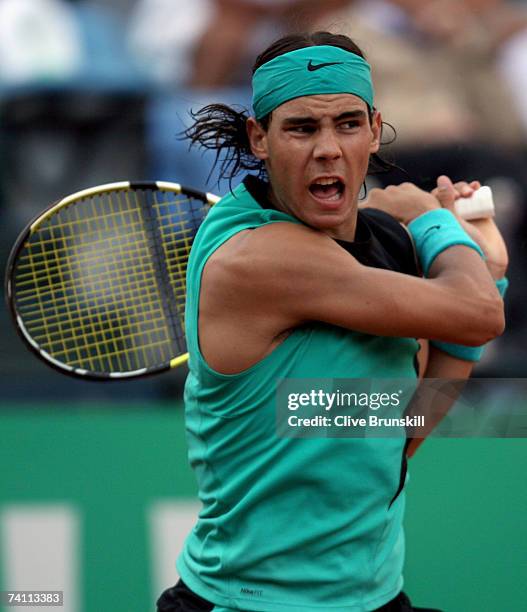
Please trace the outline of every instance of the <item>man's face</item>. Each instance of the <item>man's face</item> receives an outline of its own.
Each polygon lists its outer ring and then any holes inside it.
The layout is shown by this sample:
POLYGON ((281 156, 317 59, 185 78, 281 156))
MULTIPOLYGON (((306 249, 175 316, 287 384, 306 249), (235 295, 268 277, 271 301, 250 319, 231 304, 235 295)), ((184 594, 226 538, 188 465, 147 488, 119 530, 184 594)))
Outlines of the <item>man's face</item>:
POLYGON ((248 128, 254 155, 265 162, 271 184, 273 201, 278 208, 300 219, 310 226, 325 232, 336 238, 352 240, 354 236, 359 193, 366 174, 370 155, 379 149, 381 116, 377 113, 370 124, 366 102, 351 94, 309 95, 289 101, 274 110, 267 133, 253 120, 249 120, 248 128))

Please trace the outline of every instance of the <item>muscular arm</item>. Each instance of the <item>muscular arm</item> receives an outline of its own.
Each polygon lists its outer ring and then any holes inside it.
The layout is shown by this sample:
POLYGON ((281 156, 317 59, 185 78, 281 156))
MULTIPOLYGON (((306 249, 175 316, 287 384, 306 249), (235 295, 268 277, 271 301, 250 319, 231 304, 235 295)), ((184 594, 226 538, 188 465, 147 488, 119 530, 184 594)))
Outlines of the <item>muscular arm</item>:
POLYGON ((213 256, 204 269, 200 307, 200 335, 202 351, 210 365, 226 373, 233 373, 250 366, 272 350, 281 334, 308 321, 315 320, 374 335, 431 338, 470 345, 482 344, 502 332, 503 324, 502 303, 482 260, 472 249, 460 246, 449 248, 437 257, 431 269, 431 279, 422 279, 362 265, 323 233, 299 225, 278 223, 245 232, 228 241, 213 256))

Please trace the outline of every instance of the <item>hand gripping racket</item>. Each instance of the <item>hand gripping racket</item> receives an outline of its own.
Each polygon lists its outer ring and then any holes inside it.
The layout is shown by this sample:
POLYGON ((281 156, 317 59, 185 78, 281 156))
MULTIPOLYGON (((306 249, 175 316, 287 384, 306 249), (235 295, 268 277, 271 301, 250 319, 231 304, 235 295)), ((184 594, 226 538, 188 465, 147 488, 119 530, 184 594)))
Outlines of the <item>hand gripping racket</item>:
POLYGON ((209 209, 220 198, 168 182, 121 182, 100 186, 75 193, 52 205, 31 222, 20 235, 10 255, 6 278, 6 298, 18 331, 31 350, 48 364, 65 373, 98 380, 138 377, 167 370, 187 360, 184 324, 187 262, 195 233, 209 209))

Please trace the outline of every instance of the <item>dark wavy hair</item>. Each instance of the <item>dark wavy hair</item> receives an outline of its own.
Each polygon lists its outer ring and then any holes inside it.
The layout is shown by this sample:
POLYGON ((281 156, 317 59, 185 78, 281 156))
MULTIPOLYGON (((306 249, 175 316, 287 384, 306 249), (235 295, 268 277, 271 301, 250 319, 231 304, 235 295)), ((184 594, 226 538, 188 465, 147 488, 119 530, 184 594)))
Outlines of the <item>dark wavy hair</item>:
MULTIPOLYGON (((266 178, 266 174, 264 162, 256 158, 251 150, 246 128, 246 122, 249 116, 245 109, 237 110, 224 104, 210 104, 196 112, 191 112, 194 123, 183 132, 183 137, 190 139, 190 146, 198 145, 206 149, 216 151, 216 157, 213 168, 219 164, 219 177, 230 180, 243 170, 257 173, 262 178, 266 178)), ((286 36, 276 41, 257 57, 252 71, 253 75, 260 66, 285 53, 310 46, 329 45, 341 48, 364 58, 363 52, 350 38, 344 35, 321 31, 312 33, 299 33, 286 36)), ((378 153, 371 155, 368 174, 390 171, 398 166, 380 157, 378 153)), ((266 131, 272 116, 272 112, 258 121, 266 131)), ((395 139, 395 130, 391 125, 383 123, 393 129, 393 138, 384 144, 391 144, 395 139)), ((371 124, 374 109, 369 109, 369 119, 371 124)))

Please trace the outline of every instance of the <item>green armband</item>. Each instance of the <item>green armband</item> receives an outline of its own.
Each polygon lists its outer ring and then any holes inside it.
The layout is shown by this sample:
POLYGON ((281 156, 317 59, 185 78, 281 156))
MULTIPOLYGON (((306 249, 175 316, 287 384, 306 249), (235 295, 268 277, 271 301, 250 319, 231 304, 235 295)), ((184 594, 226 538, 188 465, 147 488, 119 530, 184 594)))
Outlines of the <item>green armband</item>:
POLYGON ((484 352, 485 345, 477 346, 476 347, 437 341, 431 341, 430 344, 435 347, 448 354, 459 359, 472 362, 479 362, 484 352))
POLYGON ((484 258, 483 252, 479 246, 463 229, 453 214, 448 209, 438 208, 427 212, 417 217, 409 223, 408 228, 414 241, 418 257, 425 277, 428 276, 429 269, 436 257, 449 247, 457 245, 467 246, 475 250, 484 258))
MULTIPOLYGON (((437 341, 431 341, 431 345, 450 355, 460 359, 473 362, 477 362, 481 359, 485 345, 477 347, 456 344, 437 341)), ((504 297, 509 283, 507 278, 504 277, 496 281, 496 286, 501 296, 504 297)))
POLYGON ((509 281, 508 280, 505 276, 500 279, 496 281, 496 287, 502 298, 504 298, 506 292, 509 285, 509 281))

